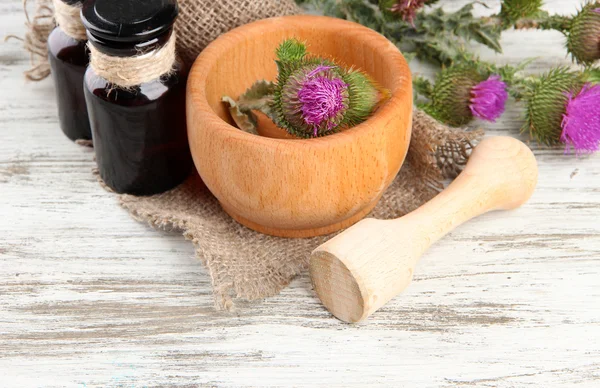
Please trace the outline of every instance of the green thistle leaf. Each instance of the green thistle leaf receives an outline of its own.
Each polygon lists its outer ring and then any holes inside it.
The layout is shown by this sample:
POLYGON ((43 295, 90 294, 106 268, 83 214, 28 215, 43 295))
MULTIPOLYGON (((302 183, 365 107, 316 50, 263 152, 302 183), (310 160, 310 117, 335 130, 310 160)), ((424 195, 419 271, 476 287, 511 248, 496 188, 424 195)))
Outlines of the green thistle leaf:
POLYGON ((420 76, 413 76, 413 87, 416 95, 420 95, 428 99, 431 99, 433 94, 433 86, 430 81, 420 76))
POLYGON ((379 0, 379 7, 380 9, 386 17, 390 19, 394 19, 398 16, 389 10, 397 3, 397 0, 379 0))

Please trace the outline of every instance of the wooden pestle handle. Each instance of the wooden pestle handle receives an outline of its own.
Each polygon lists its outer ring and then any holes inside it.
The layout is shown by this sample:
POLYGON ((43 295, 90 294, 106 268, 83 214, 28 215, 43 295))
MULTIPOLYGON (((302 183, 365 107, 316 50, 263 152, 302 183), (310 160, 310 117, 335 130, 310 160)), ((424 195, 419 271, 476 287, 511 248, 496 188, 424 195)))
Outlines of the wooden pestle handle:
POLYGON ((341 320, 348 322, 358 322, 366 318, 406 288, 412 280, 414 269, 419 259, 431 245, 461 224, 488 211, 514 209, 525 203, 534 192, 538 173, 535 157, 527 146, 518 140, 508 137, 496 137, 482 141, 473 152, 464 172, 445 190, 429 202, 410 214, 395 220, 365 219, 316 249, 311 255, 310 272, 313 284, 318 296, 331 313, 341 320))

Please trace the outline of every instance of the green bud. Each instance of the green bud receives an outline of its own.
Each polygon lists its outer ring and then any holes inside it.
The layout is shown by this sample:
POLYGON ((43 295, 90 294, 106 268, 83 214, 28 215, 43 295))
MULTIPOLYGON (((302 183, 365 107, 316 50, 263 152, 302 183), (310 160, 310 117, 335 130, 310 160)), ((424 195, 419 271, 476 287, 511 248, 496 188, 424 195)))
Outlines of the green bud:
POLYGON ((585 76, 581 73, 572 71, 565 67, 560 67, 549 72, 541 76, 531 85, 531 89, 526 96, 527 102, 526 121, 522 129, 524 132, 529 131, 532 137, 542 144, 549 145, 554 145, 559 144, 562 130, 561 125, 566 108, 566 104, 568 100, 567 93, 578 92, 582 88, 585 83, 585 76))
POLYGON ((536 16, 539 12, 543 3, 543 0, 504 0, 502 4, 500 16, 506 21, 510 24, 514 24, 516 22, 520 19, 527 18, 532 18, 536 16))
POLYGON ((567 49, 577 63, 588 65, 600 59, 600 12, 597 11, 600 9, 600 2, 586 4, 581 10, 573 19, 567 37, 567 49))
POLYGON ((296 39, 288 39, 281 43, 276 50, 277 57, 280 62, 294 62, 299 61, 305 58, 307 53, 306 45, 296 39))

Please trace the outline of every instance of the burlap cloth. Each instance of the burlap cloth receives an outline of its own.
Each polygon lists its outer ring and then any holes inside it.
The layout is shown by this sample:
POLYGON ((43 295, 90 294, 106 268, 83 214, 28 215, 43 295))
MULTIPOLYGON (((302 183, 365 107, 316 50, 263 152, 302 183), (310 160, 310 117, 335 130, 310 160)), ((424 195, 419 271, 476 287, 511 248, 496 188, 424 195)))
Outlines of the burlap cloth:
MULTIPOLYGON (((333 236, 326 236, 308 239, 285 239, 263 235, 242 226, 228 216, 195 174, 183 184, 168 192, 150 197, 118 195, 119 202, 136 219, 159 229, 178 230, 195 245, 198 259, 205 265, 211 278, 217 307, 231 309, 235 297, 253 300, 275 295, 297 275, 306 269, 311 251, 333 236)), ((443 186, 442 182, 457 175, 465 164, 475 141, 483 135, 480 131, 470 132, 446 127, 419 110, 414 113, 412 139, 406 162, 401 171, 370 216, 383 219, 397 218, 415 209, 435 196, 443 186)), ((300 9, 290 0, 180 0, 180 17, 176 25, 179 55, 189 64, 205 46, 221 34, 237 26, 262 18, 298 13, 300 9)), ((25 74, 30 80, 39 80, 48 75, 45 47, 48 35, 54 25, 50 0, 37 0, 36 15, 32 18, 27 17, 29 30, 24 40, 26 49, 31 53, 34 67, 25 74)))
POLYGON ((211 42, 224 33, 236 27, 261 19, 278 16, 297 14, 301 12, 293 0, 179 0, 180 14, 175 27, 178 37, 178 52, 181 58, 187 63, 193 62, 201 51, 211 42))

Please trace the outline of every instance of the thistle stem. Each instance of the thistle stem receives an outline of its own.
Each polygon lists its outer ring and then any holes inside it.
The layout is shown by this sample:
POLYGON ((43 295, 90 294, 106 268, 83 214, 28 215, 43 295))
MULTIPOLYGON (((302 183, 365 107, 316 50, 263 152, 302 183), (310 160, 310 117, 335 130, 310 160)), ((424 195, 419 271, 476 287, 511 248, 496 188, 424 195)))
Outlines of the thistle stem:
POLYGON ((518 20, 514 23, 507 23, 500 15, 496 15, 481 18, 482 22, 488 25, 497 26, 505 30, 512 28, 519 30, 526 29, 555 30, 565 33, 570 30, 572 18, 567 16, 554 15, 550 15, 545 12, 536 18, 523 18, 518 20))
POLYGON ((550 16, 545 16, 540 18, 530 19, 523 19, 514 24, 516 29, 530 29, 532 28, 544 30, 555 30, 559 31, 563 33, 567 32, 570 28, 572 19, 570 17, 557 15, 550 16))

